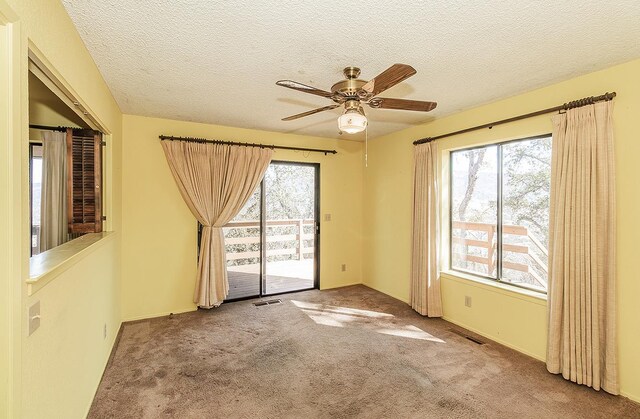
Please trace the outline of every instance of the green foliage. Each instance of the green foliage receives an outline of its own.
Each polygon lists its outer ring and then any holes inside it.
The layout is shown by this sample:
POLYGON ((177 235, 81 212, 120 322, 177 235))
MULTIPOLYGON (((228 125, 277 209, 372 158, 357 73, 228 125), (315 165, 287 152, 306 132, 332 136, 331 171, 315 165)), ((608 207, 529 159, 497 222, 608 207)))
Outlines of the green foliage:
MULTIPOLYGON (((315 196, 314 167, 306 166, 282 164, 271 164, 264 177, 266 221, 312 219, 314 215, 315 196)), ((229 254, 256 251, 260 251, 260 228, 237 228, 225 228, 225 238, 253 238, 254 243, 227 244, 226 249, 229 254)), ((267 250, 292 249, 297 248, 297 242, 293 240, 286 240, 270 241, 268 237, 299 234, 298 225, 266 226, 267 242, 267 250)), ((260 220, 261 192, 261 186, 259 186, 233 221, 250 221, 258 224, 260 220)), ((228 261, 229 266, 233 266, 260 263, 260 258, 248 258, 228 261)), ((296 259, 297 255, 293 251, 291 255, 269 255, 268 261, 296 259)), ((313 232, 313 225, 304 225, 303 229, 304 233, 309 234, 313 232)), ((313 245, 313 240, 306 240, 305 245, 309 247, 313 245)))
MULTIPOLYGON (((502 155, 502 226, 512 225, 526 227, 529 235, 504 234, 503 243, 527 247, 525 252, 504 251, 503 261, 512 263, 510 270, 504 267, 502 280, 543 286, 547 275, 547 258, 545 249, 548 245, 548 239, 551 163, 551 137, 513 142, 501 145, 502 155)), ((481 148, 461 151, 453 153, 452 192, 452 216, 454 221, 472 222, 493 225, 497 224, 497 214, 499 169, 497 165, 497 149, 494 145, 481 148)), ((487 271, 488 264, 465 260, 467 256, 488 258, 487 248, 460 242, 452 245, 454 266, 485 274, 493 274, 487 271)), ((485 242, 489 239, 486 232, 471 228, 465 229, 459 228, 452 231, 455 238, 485 242)), ((495 255, 496 238, 493 238, 493 250, 495 255)))
POLYGON ((503 198, 503 218, 505 223, 527 226, 531 233, 544 244, 548 245, 548 238, 551 162, 551 138, 511 143, 503 146, 503 198))

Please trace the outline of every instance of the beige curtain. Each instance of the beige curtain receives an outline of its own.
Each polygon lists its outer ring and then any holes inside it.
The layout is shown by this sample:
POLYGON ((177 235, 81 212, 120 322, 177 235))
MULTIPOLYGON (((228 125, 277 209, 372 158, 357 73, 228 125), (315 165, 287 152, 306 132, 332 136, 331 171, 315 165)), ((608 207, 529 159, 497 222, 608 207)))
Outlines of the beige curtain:
POLYGON ((42 175, 40 209, 40 242, 39 251, 43 252, 66 242, 68 238, 67 200, 66 194, 67 188, 66 163, 67 159, 66 136, 64 132, 46 132, 42 134, 43 145, 42 154, 42 175))
POLYGON ((615 174, 612 116, 612 102, 608 101, 573 109, 553 117, 552 181, 550 211, 549 276, 548 306, 549 313, 547 367, 551 373, 561 373, 565 379, 618 395, 616 324, 616 265, 615 174))
POLYGON ((239 212, 250 197, 261 180, 271 160, 272 150, 267 148, 236 146, 211 143, 200 143, 164 140, 162 144, 172 173, 183 198, 196 219, 203 225, 194 302, 203 308, 209 308, 219 305, 227 297, 229 287, 227 276, 225 247, 222 227, 230 221, 239 212))
POLYGON ((439 258, 438 239, 438 211, 437 198, 438 194, 437 175, 437 144, 431 142, 415 146, 414 161, 414 178, 412 244, 411 282, 411 307, 422 315, 430 317, 442 317, 442 308, 438 262, 439 258))

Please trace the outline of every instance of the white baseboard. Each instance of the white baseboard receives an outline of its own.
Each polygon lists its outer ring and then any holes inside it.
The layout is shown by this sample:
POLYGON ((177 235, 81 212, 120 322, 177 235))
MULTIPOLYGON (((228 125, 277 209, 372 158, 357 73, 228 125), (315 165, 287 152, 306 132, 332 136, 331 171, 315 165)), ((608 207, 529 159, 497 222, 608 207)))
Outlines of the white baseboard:
POLYGON ((103 361, 102 372, 93 392, 93 394, 86 408, 84 417, 87 417, 89 413, 97 392, 102 381, 102 378, 112 354, 115 348, 115 345, 118 340, 122 326, 122 322, 120 322, 116 331, 111 340, 109 347, 110 348, 105 359, 103 361))
POLYGON ((631 395, 631 394, 622 391, 621 390, 620 395, 629 399, 637 403, 640 403, 640 396, 631 395))
POLYGON ((407 300, 398 296, 394 295, 379 289, 370 284, 363 282, 362 285, 379 292, 389 296, 395 299, 410 305, 410 302, 407 300))
POLYGON ((517 346, 503 340, 490 334, 480 331, 461 322, 455 321, 443 315, 442 319, 448 322, 468 330, 474 333, 496 342, 500 344, 509 348, 517 351, 540 361, 545 362, 545 358, 539 356, 517 346))
POLYGON ((127 318, 123 322, 123 323, 142 320, 146 320, 154 318, 167 316, 173 314, 179 314, 189 312, 197 311, 197 307, 189 307, 191 308, 186 308, 150 314, 141 315, 127 318))
POLYGON ((329 287, 320 287, 320 290, 324 290, 335 289, 349 286, 358 285, 363 285, 362 282, 353 282, 351 283, 341 284, 329 287))

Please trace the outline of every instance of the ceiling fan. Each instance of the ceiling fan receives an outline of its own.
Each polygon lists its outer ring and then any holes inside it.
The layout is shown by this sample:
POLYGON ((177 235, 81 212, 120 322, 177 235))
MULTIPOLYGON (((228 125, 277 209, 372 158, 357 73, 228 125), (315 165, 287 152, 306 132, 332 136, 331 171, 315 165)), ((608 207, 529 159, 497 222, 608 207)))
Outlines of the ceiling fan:
POLYGON ((369 81, 358 79, 361 71, 356 67, 346 67, 343 71, 345 79, 334 84, 329 91, 318 89, 304 84, 289 80, 281 80, 276 82, 277 85, 331 99, 334 104, 290 116, 282 119, 284 121, 289 121, 339 107, 344 105, 345 111, 338 119, 339 130, 350 134, 360 132, 366 129, 368 122, 361 104, 365 104, 374 109, 389 109, 427 112, 432 110, 437 106, 436 102, 421 101, 391 98, 377 97, 377 95, 416 74, 416 70, 411 66, 404 64, 394 64, 377 76, 369 81))

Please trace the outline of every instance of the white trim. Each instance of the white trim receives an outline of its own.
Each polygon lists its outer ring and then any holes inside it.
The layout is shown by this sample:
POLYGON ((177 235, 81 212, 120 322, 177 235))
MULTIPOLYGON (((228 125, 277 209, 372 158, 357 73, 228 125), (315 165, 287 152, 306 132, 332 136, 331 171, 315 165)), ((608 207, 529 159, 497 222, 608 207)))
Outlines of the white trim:
POLYGON ((629 399, 637 403, 640 403, 640 396, 632 395, 626 392, 622 391, 620 391, 620 395, 629 399))
POLYGON ((319 290, 325 290, 334 289, 351 286, 359 285, 363 285, 364 284, 360 281, 357 281, 355 282, 346 283, 342 284, 338 284, 334 286, 323 286, 319 287, 319 290))
POLYGON ((194 312, 198 310, 197 306, 194 303, 193 307, 188 308, 184 308, 171 311, 165 311, 157 313, 151 314, 142 315, 130 317, 122 321, 123 325, 130 322, 135 322, 154 319, 156 318, 165 317, 174 314, 181 314, 190 312, 194 312))
POLYGON ((102 149, 102 195, 102 216, 107 217, 103 222, 103 231, 114 231, 114 206, 113 193, 114 189, 113 172, 113 134, 103 134, 102 140, 105 144, 102 149))
POLYGON ((85 408, 85 413, 84 417, 88 417, 90 410, 96 395, 100 387, 100 383, 108 365, 112 355, 117 349, 115 345, 118 341, 120 334, 122 326, 122 321, 120 321, 116 332, 113 336, 109 345, 110 350, 107 352, 107 356, 103 361, 101 370, 103 371, 99 378, 98 382, 95 385, 95 389, 91 398, 88 402, 85 408))
POLYGON ((0 227, 2 232, 0 240, 0 290, 5 300, 0 304, 3 341, 0 344, 0 366, 4 389, 0 395, 0 417, 19 417, 21 409, 22 380, 21 373, 22 354, 21 349, 22 315, 21 317, 23 284, 20 280, 23 268, 22 249, 22 223, 17 221, 22 219, 21 183, 22 179, 21 141, 24 130, 22 125, 23 117, 22 65, 21 56, 22 49, 21 24, 18 16, 4 0, 0 1, 0 89, 3 93, 0 97, 0 227))
POLYGON ((547 305, 547 298, 546 294, 523 288, 514 286, 496 281, 487 279, 456 271, 447 270, 441 272, 441 277, 461 283, 505 295, 509 297, 521 299, 526 301, 545 306, 547 305))
POLYGON ((501 339, 501 338, 486 333, 475 328, 469 326, 461 322, 456 321, 451 319, 446 316, 443 316, 442 319, 448 322, 456 325, 493 341, 502 345, 509 348, 543 362, 547 362, 544 358, 536 355, 528 351, 510 343, 501 339))

